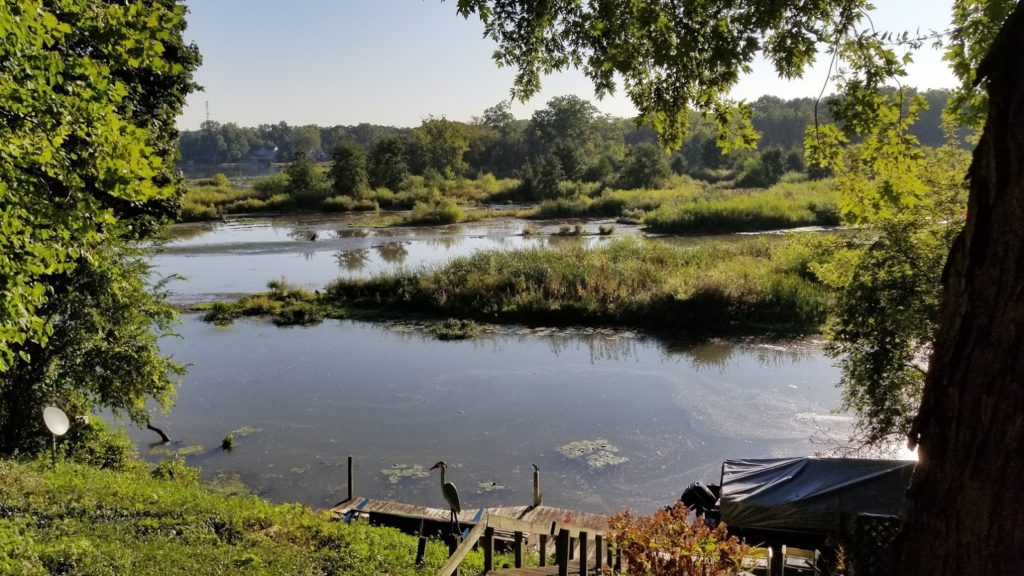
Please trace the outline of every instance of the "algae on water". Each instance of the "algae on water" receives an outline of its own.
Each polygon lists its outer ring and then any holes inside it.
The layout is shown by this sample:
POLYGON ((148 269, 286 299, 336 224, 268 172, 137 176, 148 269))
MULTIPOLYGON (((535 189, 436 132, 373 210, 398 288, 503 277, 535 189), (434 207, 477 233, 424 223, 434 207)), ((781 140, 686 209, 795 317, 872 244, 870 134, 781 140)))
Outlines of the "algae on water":
POLYGON ((619 454, 619 448, 603 438, 598 438, 594 440, 580 440, 562 446, 557 450, 568 458, 575 460, 583 460, 592 469, 596 469, 623 464, 629 459, 619 454))
POLYGON ((429 472, 420 465, 395 464, 391 467, 382 469, 381 474, 388 478, 390 484, 396 484, 404 478, 423 478, 431 476, 429 472))

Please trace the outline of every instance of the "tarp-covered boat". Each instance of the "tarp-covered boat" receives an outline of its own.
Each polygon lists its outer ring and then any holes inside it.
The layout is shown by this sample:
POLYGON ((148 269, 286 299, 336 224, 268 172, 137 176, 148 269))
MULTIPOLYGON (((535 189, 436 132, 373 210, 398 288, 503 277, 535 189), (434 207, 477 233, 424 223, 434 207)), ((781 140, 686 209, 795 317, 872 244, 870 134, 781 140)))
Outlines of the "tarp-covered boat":
POLYGON ((800 457, 794 458, 727 460, 722 466, 720 508, 722 520, 732 528, 795 532, 824 535, 851 534, 856 516, 868 514, 901 518, 904 512, 906 491, 915 465, 914 461, 800 457))

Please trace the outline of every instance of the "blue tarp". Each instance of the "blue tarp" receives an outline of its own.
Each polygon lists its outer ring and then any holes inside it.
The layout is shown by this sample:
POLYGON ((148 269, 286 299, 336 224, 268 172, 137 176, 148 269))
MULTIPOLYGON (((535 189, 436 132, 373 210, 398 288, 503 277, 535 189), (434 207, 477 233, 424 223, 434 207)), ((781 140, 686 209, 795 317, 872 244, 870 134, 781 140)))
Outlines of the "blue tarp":
POLYGON ((839 458, 799 458, 728 460, 722 465, 721 519, 731 527, 804 532, 816 534, 841 534, 850 532, 854 518, 860 514, 873 514, 902 517, 905 505, 905 498, 915 461, 839 458))

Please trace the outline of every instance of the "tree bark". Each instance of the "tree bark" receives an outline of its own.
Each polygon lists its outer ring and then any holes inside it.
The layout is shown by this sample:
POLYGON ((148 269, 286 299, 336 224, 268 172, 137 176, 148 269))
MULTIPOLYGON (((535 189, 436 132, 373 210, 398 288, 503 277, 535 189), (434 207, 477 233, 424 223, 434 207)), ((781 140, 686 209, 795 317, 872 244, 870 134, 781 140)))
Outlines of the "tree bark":
POLYGON ((904 526, 901 574, 934 576, 1019 574, 1024 572, 1024 372, 1024 3, 1019 3, 997 37, 979 69, 978 79, 987 80, 990 100, 988 118, 968 175, 970 188, 967 223, 953 247, 944 272, 941 317, 921 405, 910 440, 919 446, 919 460, 909 492, 910 505, 904 526))

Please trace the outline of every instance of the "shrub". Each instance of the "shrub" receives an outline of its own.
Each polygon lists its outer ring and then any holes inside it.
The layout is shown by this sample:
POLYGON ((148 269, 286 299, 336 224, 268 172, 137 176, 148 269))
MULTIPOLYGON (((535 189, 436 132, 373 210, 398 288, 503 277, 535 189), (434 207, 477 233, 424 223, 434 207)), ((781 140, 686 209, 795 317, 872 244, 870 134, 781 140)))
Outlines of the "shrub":
POLYGON ((109 470, 129 470, 138 465, 136 446, 122 429, 109 430, 103 421, 95 417, 90 417, 87 421, 73 425, 62 442, 66 459, 71 461, 109 470))
POLYGON ((431 327, 430 332, 440 340, 444 341, 470 339, 475 337, 479 334, 480 328, 476 321, 450 318, 442 322, 431 327))
POLYGON ((203 316, 204 321, 213 323, 219 325, 224 325, 231 324, 238 316, 235 306, 229 303, 221 302, 214 302, 203 316))
POLYGON ((750 555, 750 547, 741 543, 737 537, 727 535, 726 525, 720 522, 716 528, 709 528, 701 516, 689 518, 689 509, 678 501, 670 510, 659 510, 650 516, 634 516, 628 511, 612 516, 609 520, 611 539, 621 552, 624 562, 628 564, 630 573, 663 576, 686 574, 699 574, 705 576, 731 576, 748 567, 744 565, 744 558, 750 555))
POLYGON ((156 479, 180 482, 188 484, 195 484, 199 481, 200 469, 187 466, 181 457, 173 457, 175 458, 166 459, 157 464, 151 472, 151 476, 156 479))
POLYGON ((429 204, 418 202, 414 207, 411 214, 404 223, 409 224, 450 224, 459 222, 465 219, 465 214, 461 208, 453 201, 445 199, 437 203, 429 204))

